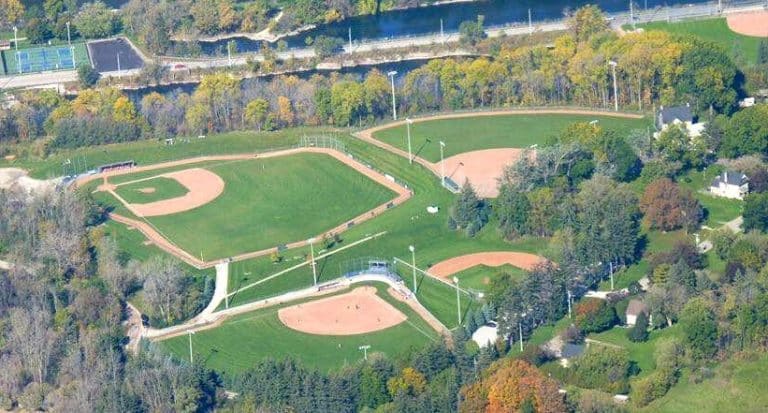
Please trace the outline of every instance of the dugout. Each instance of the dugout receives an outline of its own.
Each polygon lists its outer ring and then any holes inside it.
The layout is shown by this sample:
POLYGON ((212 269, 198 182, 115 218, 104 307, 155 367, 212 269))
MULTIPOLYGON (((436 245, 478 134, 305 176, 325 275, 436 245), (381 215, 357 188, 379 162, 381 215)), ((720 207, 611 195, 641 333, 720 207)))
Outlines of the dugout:
POLYGON ((100 166, 97 169, 99 173, 107 172, 116 170, 129 169, 134 167, 137 165, 135 161, 129 160, 130 161, 125 161, 108 164, 100 166))

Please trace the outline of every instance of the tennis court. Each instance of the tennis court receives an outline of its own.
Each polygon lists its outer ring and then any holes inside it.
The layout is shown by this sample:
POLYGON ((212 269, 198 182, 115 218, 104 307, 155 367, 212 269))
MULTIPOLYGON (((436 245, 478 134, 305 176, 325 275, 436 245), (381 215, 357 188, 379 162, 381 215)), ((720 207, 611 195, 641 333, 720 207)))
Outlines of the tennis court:
POLYGON ((82 43, 70 45, 66 45, 49 47, 42 47, 23 49, 17 51, 13 49, 2 51, 5 64, 7 75, 34 73, 47 71, 72 70, 82 63, 90 64, 87 53, 86 46, 82 43))

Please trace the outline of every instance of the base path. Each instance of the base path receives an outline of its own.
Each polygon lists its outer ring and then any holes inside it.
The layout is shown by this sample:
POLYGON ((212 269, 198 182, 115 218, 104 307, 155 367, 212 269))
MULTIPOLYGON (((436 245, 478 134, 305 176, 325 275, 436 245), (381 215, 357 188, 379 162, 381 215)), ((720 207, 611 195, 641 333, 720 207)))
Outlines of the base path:
MULTIPOLYGON (((491 198, 498 196, 497 178, 501 177, 504 168, 519 159, 522 152, 521 148, 494 148, 462 153, 445 159, 444 173, 460 186, 467 178, 481 197, 491 198)), ((543 109, 541 110, 497 110, 481 112, 470 112, 452 113, 412 119, 413 123, 427 122, 436 120, 484 117, 491 116, 564 114, 573 115, 603 116, 633 119, 643 119, 642 115, 623 113, 570 109, 543 109)), ((378 140, 373 136, 376 132, 406 124, 404 120, 386 124, 360 131, 353 135, 358 138, 408 159, 409 155, 407 151, 378 140)), ((440 163, 434 163, 415 155, 413 160, 427 168, 440 178, 442 169, 440 163)))
POLYGON ((357 288, 347 293, 342 294, 284 308, 278 311, 278 317, 283 324, 294 330, 310 334, 339 336, 363 334, 383 330, 397 325, 407 320, 405 315, 376 294, 377 290, 373 287, 366 286, 357 288))
POLYGON ((768 11, 756 11, 748 13, 729 14, 727 17, 727 23, 729 28, 733 31, 740 34, 757 37, 768 37, 768 11))
MULTIPOLYGON (((94 180, 101 179, 107 181, 109 177, 130 174, 143 171, 148 171, 208 161, 219 161, 259 159, 285 156, 301 153, 318 153, 330 156, 396 193, 395 198, 339 225, 315 236, 318 240, 326 234, 338 234, 344 232, 350 227, 347 223, 352 222, 356 225, 376 217, 392 207, 404 203, 413 195, 412 191, 401 186, 387 177, 345 154, 329 148, 302 147, 292 149, 256 154, 216 156, 207 156, 163 163, 85 176, 76 180, 75 185, 79 187, 94 180)), ((222 257, 208 261, 201 260, 184 250, 162 235, 149 221, 134 219, 110 212, 110 218, 139 230, 151 241, 160 248, 172 255, 199 269, 210 268, 220 261, 222 257)), ((229 258, 233 261, 239 261, 271 254, 277 248, 269 248, 263 250, 244 253, 229 258)), ((301 247, 309 245, 306 239, 286 244, 288 249, 301 247)), ((133 205, 126 204, 130 211, 133 205)), ((108 187, 104 185, 99 188, 108 187)))
POLYGON ((527 253, 515 252, 498 251, 496 252, 486 252, 470 254, 454 257, 440 262, 432 266, 429 270, 430 274, 442 278, 447 278, 454 274, 479 265, 494 267, 506 265, 511 265, 527 271, 531 271, 538 265, 547 262, 547 259, 537 255, 527 253))

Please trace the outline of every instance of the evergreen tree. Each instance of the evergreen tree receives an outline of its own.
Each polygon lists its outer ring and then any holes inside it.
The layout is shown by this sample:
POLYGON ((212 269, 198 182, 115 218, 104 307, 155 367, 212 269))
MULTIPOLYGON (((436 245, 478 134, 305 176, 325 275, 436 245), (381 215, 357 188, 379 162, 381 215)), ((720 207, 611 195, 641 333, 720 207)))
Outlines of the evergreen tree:
POLYGON ((456 200, 450 215, 451 221, 457 229, 463 229, 468 236, 472 237, 488 222, 489 216, 488 207, 484 201, 479 198, 469 181, 465 181, 458 198, 456 200))
POLYGON ((499 195, 496 200, 495 205, 495 212, 499 219, 499 228, 501 232, 506 239, 512 239, 528 234, 528 218, 531 210, 531 206, 526 194, 507 184, 501 186, 499 195))
POLYGON ((645 342, 648 338, 648 318, 644 312, 640 312, 636 319, 635 325, 627 331, 627 336, 630 341, 637 342, 645 342))

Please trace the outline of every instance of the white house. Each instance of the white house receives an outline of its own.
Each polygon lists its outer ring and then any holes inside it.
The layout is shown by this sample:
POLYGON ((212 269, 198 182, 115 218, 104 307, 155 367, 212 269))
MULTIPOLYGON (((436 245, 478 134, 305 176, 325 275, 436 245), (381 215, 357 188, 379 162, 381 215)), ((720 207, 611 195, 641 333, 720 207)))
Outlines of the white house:
POLYGON ((742 200, 749 191, 748 177, 743 173, 732 171, 725 171, 713 180, 709 189, 712 194, 718 196, 733 199, 737 199, 742 200))
MULTIPOLYGON (((692 113, 689 105, 687 103, 685 106, 665 107, 661 106, 656 120, 659 133, 664 131, 672 125, 682 126, 687 133, 689 137, 694 138, 701 136, 704 130, 705 123, 701 123, 697 122, 692 113)), ((654 136, 658 138, 658 133, 654 136)))
POLYGON ((629 303, 625 313, 626 317, 626 324, 629 326, 633 326, 636 324, 637 318, 642 312, 648 315, 648 308, 643 302, 638 300, 632 299, 629 303))
POLYGON ((498 328, 495 322, 489 322, 489 323, 478 328, 472 335, 472 339, 480 348, 487 347, 494 344, 498 337, 498 328))

